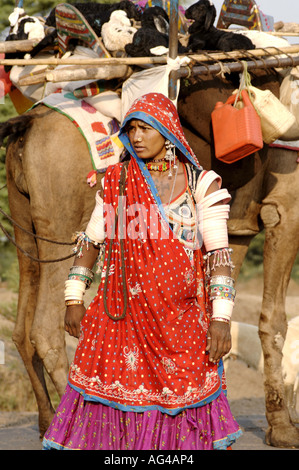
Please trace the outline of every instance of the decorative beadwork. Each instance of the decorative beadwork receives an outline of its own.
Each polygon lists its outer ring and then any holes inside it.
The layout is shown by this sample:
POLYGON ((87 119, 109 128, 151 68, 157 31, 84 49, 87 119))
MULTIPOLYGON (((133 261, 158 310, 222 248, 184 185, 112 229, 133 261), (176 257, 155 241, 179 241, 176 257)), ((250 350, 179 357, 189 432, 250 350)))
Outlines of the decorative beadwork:
POLYGON ((76 244, 75 249, 74 247, 73 251, 79 259, 80 258, 83 256, 83 247, 86 246, 86 249, 89 250, 89 243, 93 243, 91 239, 87 236, 85 232, 79 232, 75 234, 74 240, 76 244))
POLYGON ((174 163, 173 163, 169 161, 164 161, 161 163, 155 164, 155 162, 152 162, 146 163, 146 166, 149 171, 155 171, 164 172, 168 170, 176 164, 176 159, 174 163))
POLYGON ((210 287, 210 299, 211 301, 217 299, 222 299, 234 301, 235 297, 236 291, 233 287, 222 285, 213 285, 211 286, 210 287))
POLYGON ((210 252, 209 252, 203 257, 206 262, 206 275, 209 276, 213 270, 217 267, 222 266, 227 266, 231 268, 232 270, 235 267, 232 262, 231 258, 231 254, 233 250, 230 248, 223 248, 210 252), (211 265, 210 259, 212 255, 213 256, 213 260, 211 265))
POLYGON ((68 276, 68 279, 76 280, 80 280, 84 282, 85 282, 86 288, 87 289, 89 289, 92 282, 92 279, 84 275, 80 274, 79 275, 74 273, 70 273, 68 276))
POLYGON ((105 242, 99 245, 99 252, 96 263, 96 274, 102 274, 104 262, 105 254, 105 242))

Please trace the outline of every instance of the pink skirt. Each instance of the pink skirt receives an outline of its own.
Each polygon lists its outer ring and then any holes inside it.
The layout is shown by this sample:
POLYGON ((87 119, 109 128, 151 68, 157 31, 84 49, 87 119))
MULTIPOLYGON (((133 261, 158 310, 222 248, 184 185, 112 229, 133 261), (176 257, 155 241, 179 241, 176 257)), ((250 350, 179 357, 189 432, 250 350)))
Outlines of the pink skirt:
POLYGON ((228 449, 242 433, 241 429, 233 417, 225 394, 222 391, 218 398, 210 403, 200 407, 186 409, 173 417, 158 410, 148 410, 141 412, 122 411, 100 403, 91 401, 86 401, 81 394, 68 385, 51 424, 45 435, 43 442, 43 449, 104 450, 202 450, 228 449))

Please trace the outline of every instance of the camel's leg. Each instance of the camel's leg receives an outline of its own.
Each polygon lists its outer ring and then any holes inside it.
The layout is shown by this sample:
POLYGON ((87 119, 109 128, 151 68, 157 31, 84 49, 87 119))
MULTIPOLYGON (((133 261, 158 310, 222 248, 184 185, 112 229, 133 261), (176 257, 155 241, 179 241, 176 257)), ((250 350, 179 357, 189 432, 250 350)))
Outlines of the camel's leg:
POLYGON ((259 327, 260 336, 264 355, 264 378, 266 409, 266 414, 269 425, 267 433, 267 443, 274 446, 283 447, 299 446, 299 431, 291 423, 285 396, 281 365, 282 352, 275 342, 275 336, 280 333, 284 338, 287 330, 287 322, 285 312, 285 298, 291 270, 295 256, 294 249, 289 249, 294 243, 299 228, 294 232, 290 232, 288 225, 281 224, 273 229, 266 229, 264 255, 264 292, 259 327), (278 258, 274 253, 284 254, 278 258))
POLYGON ((232 274, 235 280, 238 278, 242 265, 247 253, 249 245, 253 237, 254 236, 238 236, 231 235, 229 238, 229 247, 233 249, 232 256, 232 261, 235 267, 232 272, 232 274))
MULTIPOLYGON (((51 379, 60 398, 65 390, 69 365, 65 345, 64 319, 65 309, 63 290, 64 283, 67 277, 70 262, 59 262, 57 263, 42 264, 40 268, 40 286, 37 299, 37 305, 34 320, 31 331, 31 340, 34 344, 47 372, 51 379)), ((71 247, 56 247, 48 243, 47 249, 41 251, 39 243, 39 256, 43 259, 59 259, 68 255, 71 251, 71 247)))
POLYGON ((264 267, 264 289, 262 307, 259 326, 259 330, 264 356, 264 378, 266 409, 266 415, 269 425, 266 438, 268 444, 278 447, 299 447, 299 430, 291 422, 285 398, 281 364, 282 356, 282 351, 275 341, 275 336, 279 334, 285 338, 287 327, 287 321, 285 311, 285 299, 291 271, 299 246, 298 232, 299 228, 298 207, 298 195, 294 190, 296 181, 299 181, 299 168, 294 165, 296 158, 296 152, 289 152, 285 156, 280 154, 280 160, 285 158, 284 165, 288 165, 286 159, 290 159, 289 166, 290 170, 288 174, 280 174, 274 186, 274 172, 271 176, 271 184, 274 190, 268 194, 261 211, 261 216, 265 226, 264 267), (291 171, 293 165, 295 171, 291 171))
MULTIPOLYGON (((30 209, 34 227, 38 235, 53 241, 66 242, 71 242, 75 233, 86 228, 89 219, 95 202, 95 192, 99 187, 90 188, 86 183, 86 177, 92 166, 87 146, 85 140, 70 120, 55 111, 35 119, 27 135, 23 165, 24 174, 28 177, 28 192, 30 196, 30 209)), ((40 263, 40 281, 33 324, 30 333, 31 340, 49 375, 59 395, 64 392, 67 379, 68 365, 65 344, 64 319, 65 310, 64 297, 64 283, 67 277, 69 269, 74 259, 52 263, 40 263)), ((61 259, 71 254, 73 247, 37 240, 38 255, 41 260, 61 259)))
MULTIPOLYGON (((21 356, 28 373, 36 399, 39 413, 39 428, 42 435, 51 421, 54 412, 49 398, 45 382, 43 370, 43 364, 34 347, 30 341, 30 333, 32 324, 34 319, 37 295, 39 284, 39 267, 38 263, 31 261, 30 258, 18 252, 20 279, 17 317, 13 335, 13 340, 21 356)), ((18 190, 15 181, 21 186, 23 186, 22 175, 21 170, 19 173, 17 162, 12 161, 18 157, 14 153, 16 145, 11 146, 6 158, 7 180, 10 210, 13 219, 26 229, 32 232, 32 222, 28 198, 18 190)), ((25 233, 16 227, 15 230, 15 237, 16 243, 33 256, 37 258, 37 248, 33 237, 25 233)))

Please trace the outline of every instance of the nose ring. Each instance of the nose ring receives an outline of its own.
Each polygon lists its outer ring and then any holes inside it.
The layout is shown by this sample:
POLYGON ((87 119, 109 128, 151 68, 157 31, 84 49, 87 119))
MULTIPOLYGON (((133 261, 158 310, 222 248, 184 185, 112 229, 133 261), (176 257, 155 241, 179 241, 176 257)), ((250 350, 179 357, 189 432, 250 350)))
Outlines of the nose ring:
POLYGON ((141 142, 142 140, 143 139, 139 137, 138 139, 137 137, 137 142, 141 142))

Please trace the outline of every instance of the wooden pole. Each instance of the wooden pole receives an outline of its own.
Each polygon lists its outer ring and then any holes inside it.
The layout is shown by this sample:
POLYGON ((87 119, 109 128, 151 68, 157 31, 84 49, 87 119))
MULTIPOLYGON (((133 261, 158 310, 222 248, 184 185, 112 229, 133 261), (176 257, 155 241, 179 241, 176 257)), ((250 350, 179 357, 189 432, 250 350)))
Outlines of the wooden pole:
MULTIPOLYGON (((10 66, 17 65, 21 66, 30 65, 49 65, 53 66, 64 65, 79 65, 83 66, 90 65, 96 66, 109 65, 134 65, 157 64, 163 65, 167 63, 167 56, 149 57, 141 57, 131 58, 127 57, 119 58, 87 58, 81 59, 69 57, 64 59, 52 57, 47 58, 19 59, 4 59, 0 60, 0 65, 6 65, 10 66)), ((275 56, 285 54, 299 54, 299 44, 297 44, 292 46, 281 48, 274 47, 262 48, 246 51, 219 52, 195 54, 187 54, 189 58, 196 62, 217 61, 231 59, 231 60, 238 59, 247 58, 251 56, 256 57, 266 57, 271 55, 275 56)))
POLYGON ((159 64, 163 64, 167 63, 166 57, 160 56, 159 57, 121 58, 88 58, 80 59, 71 57, 67 58, 61 58, 50 57, 46 59, 45 58, 21 59, 4 59, 0 60, 0 65, 11 65, 9 66, 17 65, 21 66, 30 65, 49 65, 53 66, 70 65, 86 66, 89 65, 93 66, 116 65, 132 65, 159 64))
POLYGON ((47 82, 53 82, 55 83, 60 82, 86 80, 109 80, 117 78, 121 78, 126 79, 132 72, 131 68, 125 65, 112 66, 114 67, 108 66, 98 67, 88 66, 80 68, 69 66, 64 69, 48 70, 44 70, 38 73, 21 77, 18 82, 18 86, 27 86, 47 82))
MULTIPOLYGON (((9 41, 0 42, 0 53, 4 53, 25 52, 30 52, 39 42, 39 40, 33 39, 29 40, 25 40, 9 41)), ((298 37, 299 33, 291 33, 271 32, 267 32, 267 34, 277 36, 285 36, 298 37)))
POLYGON ((170 26, 169 35, 169 57, 172 59, 176 59, 176 58, 178 54, 178 0, 170 0, 170 21, 169 28, 170 26))
POLYGON ((24 52, 29 52, 38 44, 39 40, 35 39, 30 39, 32 40, 24 40, 10 41, 0 42, 0 53, 5 53, 24 52))
MULTIPOLYGON (((19 86, 31 85, 45 82, 46 81, 53 81, 57 82, 64 81, 86 80, 105 79, 128 77, 132 70, 131 68, 125 65, 120 65, 117 67, 96 67, 88 66, 80 68, 76 67, 68 67, 64 69, 52 70, 44 70, 40 72, 30 74, 22 77, 19 81, 19 86)), ((182 67, 175 71, 175 86, 177 79, 190 76, 200 75, 217 74, 227 70, 231 72, 240 72, 243 68, 242 62, 238 61, 225 63, 218 61, 217 63, 211 64, 202 62, 202 65, 193 65, 192 68, 188 67, 182 67)), ((299 65, 299 55, 291 57, 292 56, 272 56, 267 58, 250 60, 245 60, 249 71, 260 68, 280 68, 293 67, 299 65)), ((173 94, 169 94, 170 99, 175 99, 176 96, 174 87, 170 87, 173 94)))
MULTIPOLYGON (((266 59, 256 59, 253 61, 246 61, 246 64, 248 71, 256 69, 281 68, 293 67, 299 65, 299 55, 292 57, 270 57, 266 59)), ((203 75, 214 75, 226 72, 226 68, 231 72, 242 72, 244 68, 242 62, 238 61, 239 62, 230 62, 223 64, 220 62, 210 65, 195 65, 192 69, 192 76, 203 75)), ((177 74, 179 78, 187 78, 190 74, 190 68, 186 67, 181 67, 177 74)))
MULTIPOLYGON (((178 0, 170 0, 170 20, 169 43, 169 59, 176 59, 178 52, 178 0)), ((177 70, 172 70, 169 75, 168 95, 171 100, 173 100, 176 98, 177 90, 177 70)))

